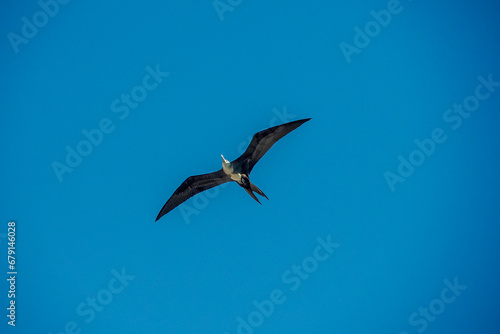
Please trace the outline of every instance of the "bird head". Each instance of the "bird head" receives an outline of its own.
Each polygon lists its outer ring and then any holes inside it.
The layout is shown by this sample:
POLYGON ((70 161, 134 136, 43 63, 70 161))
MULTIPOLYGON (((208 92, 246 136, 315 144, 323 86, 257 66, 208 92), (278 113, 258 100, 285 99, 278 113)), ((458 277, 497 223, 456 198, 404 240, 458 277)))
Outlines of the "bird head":
POLYGON ((221 154, 222 159, 224 164, 229 164, 230 162, 224 158, 225 157, 221 154))

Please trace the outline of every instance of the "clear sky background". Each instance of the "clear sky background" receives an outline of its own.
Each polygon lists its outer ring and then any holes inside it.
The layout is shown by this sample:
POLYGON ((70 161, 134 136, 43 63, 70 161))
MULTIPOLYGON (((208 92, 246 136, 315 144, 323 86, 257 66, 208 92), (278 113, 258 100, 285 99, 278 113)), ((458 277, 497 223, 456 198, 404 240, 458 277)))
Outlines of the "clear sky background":
POLYGON ((499 333, 500 293, 498 272, 500 255, 499 172, 500 113, 499 8, 493 2, 461 1, 352 1, 266 2, 227 0, 199 2, 171 1, 73 1, 63 4, 41 1, 3 2, 1 14, 0 131, 2 165, 0 176, 0 277, 0 333, 330 333, 499 333), (270 126, 309 117, 314 118, 278 142, 254 168, 250 179, 270 197, 259 205, 234 183, 193 198, 155 223, 155 217, 168 198, 186 177, 221 169, 220 153, 230 160, 237 158, 253 134, 270 126), (16 328, 7 325, 7 222, 16 221, 16 328))

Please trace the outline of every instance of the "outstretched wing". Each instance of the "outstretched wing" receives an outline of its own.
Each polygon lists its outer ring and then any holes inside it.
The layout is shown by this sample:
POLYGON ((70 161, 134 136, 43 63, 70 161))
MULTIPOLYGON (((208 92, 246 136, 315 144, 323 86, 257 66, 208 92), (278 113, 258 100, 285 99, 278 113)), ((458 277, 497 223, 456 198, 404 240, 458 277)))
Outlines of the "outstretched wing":
POLYGON ((232 180, 222 169, 221 170, 210 173, 188 177, 177 189, 165 204, 157 216, 156 221, 182 203, 193 196, 199 193, 224 183, 232 180))
POLYGON ((255 134, 246 150, 240 157, 235 160, 235 163, 241 166, 241 172, 249 175, 254 166, 271 147, 280 139, 304 123, 310 120, 311 118, 299 120, 272 127, 255 134))

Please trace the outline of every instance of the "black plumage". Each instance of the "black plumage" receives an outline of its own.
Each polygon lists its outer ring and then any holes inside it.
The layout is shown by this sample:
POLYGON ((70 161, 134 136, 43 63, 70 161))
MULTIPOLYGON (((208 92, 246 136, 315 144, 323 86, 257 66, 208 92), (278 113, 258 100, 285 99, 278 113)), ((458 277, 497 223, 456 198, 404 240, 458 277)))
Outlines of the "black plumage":
MULTIPOLYGON (((246 190, 248 194, 258 202, 261 203, 253 193, 254 191, 264 197, 268 198, 261 190, 249 181, 249 176, 254 166, 273 145, 287 134, 311 119, 307 118, 272 127, 255 134, 245 152, 238 158, 230 163, 233 170, 233 174, 241 174, 237 183, 246 190)), ((215 172, 188 177, 176 190, 163 207, 157 216, 156 221, 182 203, 191 197, 199 193, 219 185, 234 180, 222 169, 215 172)))

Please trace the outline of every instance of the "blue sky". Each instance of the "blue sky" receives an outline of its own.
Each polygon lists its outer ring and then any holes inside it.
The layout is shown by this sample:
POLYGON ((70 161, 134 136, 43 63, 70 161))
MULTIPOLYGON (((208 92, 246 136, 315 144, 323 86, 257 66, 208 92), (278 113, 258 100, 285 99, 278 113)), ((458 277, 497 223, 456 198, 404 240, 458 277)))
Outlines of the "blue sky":
POLYGON ((499 193, 500 55, 498 9, 494 3, 410 1, 298 2, 207 1, 198 3, 153 1, 142 3, 127 1, 94 2, 44 0, 2 4, 1 130, 0 249, 4 259, 2 276, 7 278, 7 223, 16 223, 16 329, 7 324, 9 282, 0 282, 1 333, 390 333, 499 333, 499 193), (309 117, 314 118, 276 144, 253 170, 250 179, 270 197, 259 205, 234 183, 194 197, 155 223, 155 217, 168 198, 186 177, 221 169, 220 153, 232 160, 238 157, 254 133, 274 125, 309 117))

